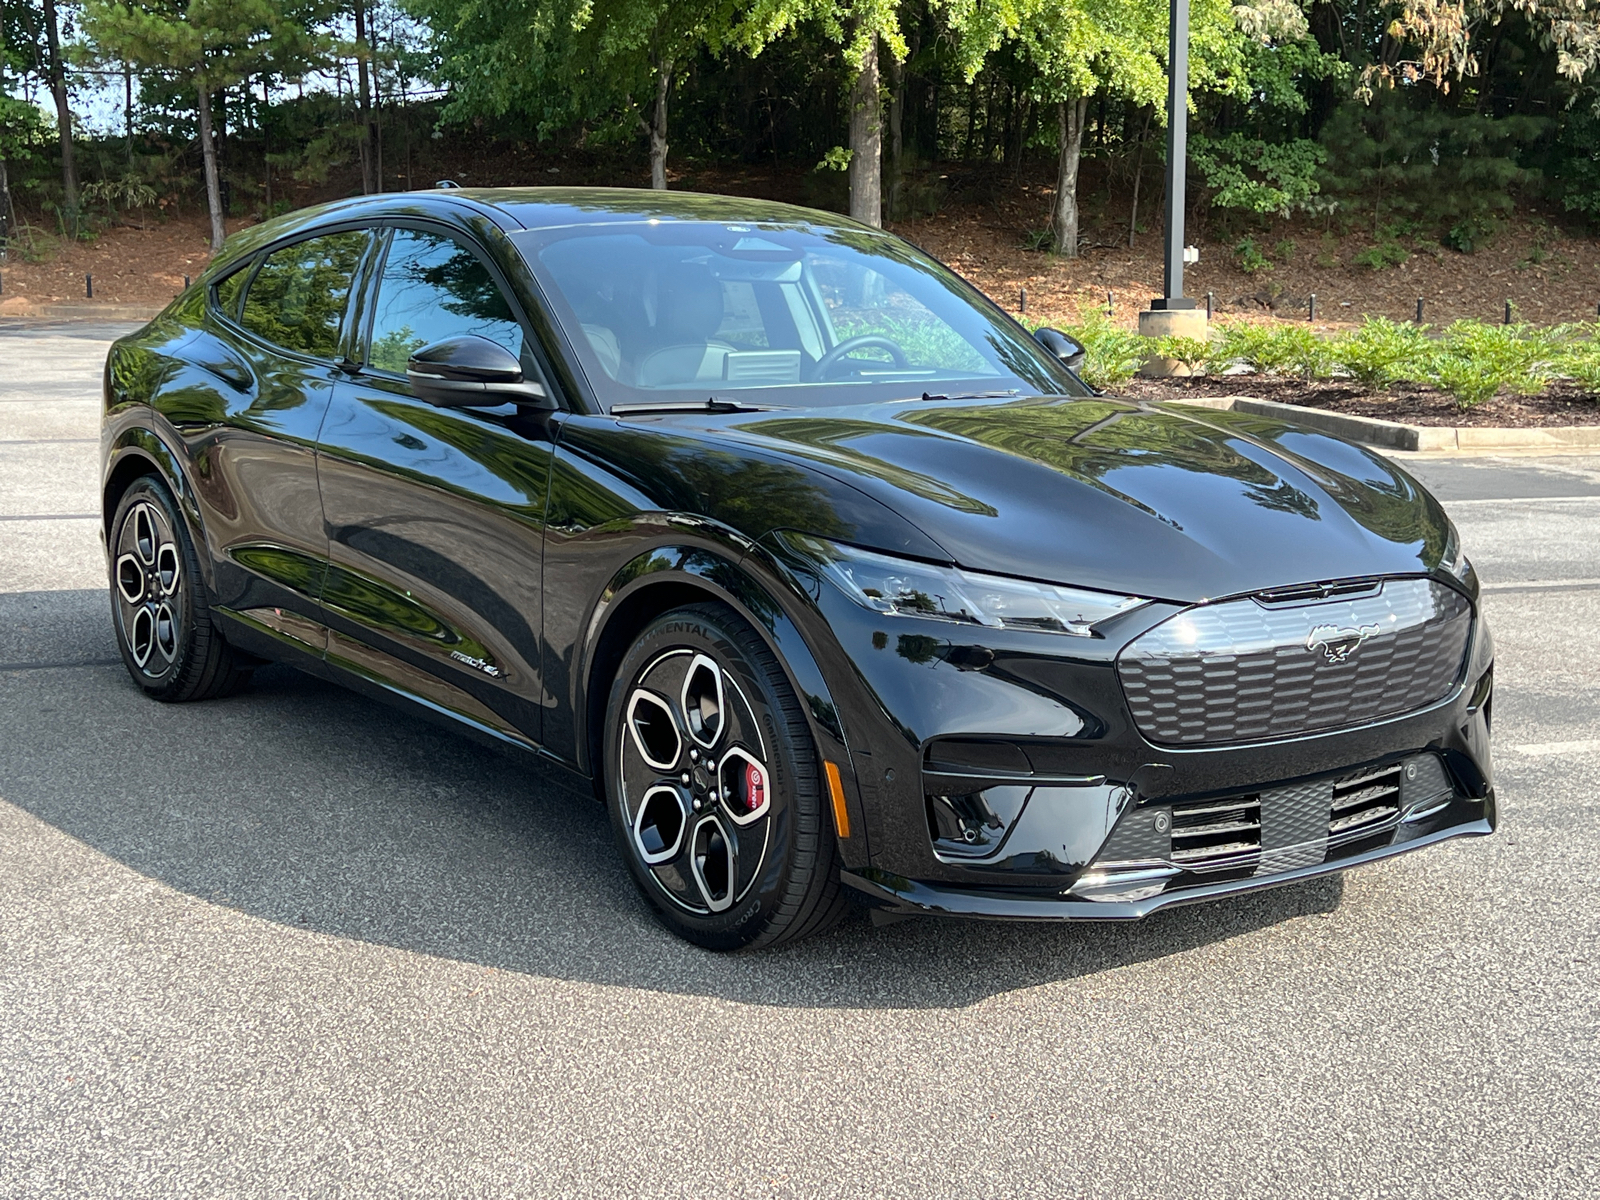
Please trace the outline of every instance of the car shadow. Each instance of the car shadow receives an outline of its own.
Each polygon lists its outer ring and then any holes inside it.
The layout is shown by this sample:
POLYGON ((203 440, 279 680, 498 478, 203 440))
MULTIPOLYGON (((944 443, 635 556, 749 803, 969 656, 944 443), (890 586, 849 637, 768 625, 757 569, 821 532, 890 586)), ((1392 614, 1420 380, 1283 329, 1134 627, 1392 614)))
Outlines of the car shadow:
POLYGON ((858 908, 833 932, 787 949, 741 956, 714 955, 681 942, 654 920, 617 856, 603 807, 561 786, 548 769, 515 750, 496 750, 288 668, 266 667, 242 695, 205 704, 165 706, 142 697, 117 661, 99 591, 0 596, 0 797, 145 876, 200 898, 284 925, 533 975, 779 1006, 884 1008, 965 1006, 993 995, 1155 960, 1338 906, 1343 889, 1338 876, 1163 913, 1132 924, 1015 924, 918 919, 878 928, 858 908))

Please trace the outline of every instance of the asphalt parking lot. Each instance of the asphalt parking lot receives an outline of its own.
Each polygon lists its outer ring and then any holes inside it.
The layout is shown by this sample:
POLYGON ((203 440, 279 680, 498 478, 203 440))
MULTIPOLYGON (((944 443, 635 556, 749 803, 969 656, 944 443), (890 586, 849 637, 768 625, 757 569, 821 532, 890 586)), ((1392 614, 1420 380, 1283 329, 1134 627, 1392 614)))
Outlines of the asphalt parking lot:
POLYGON ((0 323, 0 1195, 979 1196, 1583 1196, 1600 1191, 1600 457, 1411 460, 1406 464, 1445 500, 1489 589, 1485 605, 1498 640, 1496 727, 1502 830, 1333 878, 1121 925, 1028 926, 912 921, 877 929, 858 914, 833 934, 784 952, 730 959, 695 950, 665 934, 634 897, 600 808, 552 785, 534 767, 281 667, 264 670, 246 694, 207 705, 164 707, 139 696, 115 655, 95 524, 98 378, 111 326, 0 323))

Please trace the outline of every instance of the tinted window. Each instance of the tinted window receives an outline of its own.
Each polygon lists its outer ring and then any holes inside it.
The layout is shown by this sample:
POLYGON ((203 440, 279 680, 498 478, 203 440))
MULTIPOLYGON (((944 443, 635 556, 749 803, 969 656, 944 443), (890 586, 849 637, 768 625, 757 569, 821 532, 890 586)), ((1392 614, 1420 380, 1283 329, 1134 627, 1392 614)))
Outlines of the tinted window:
POLYGON ((964 282, 899 238, 867 231, 795 224, 657 220, 530 231, 512 235, 546 291, 592 381, 608 404, 672 398, 661 393, 765 392, 761 399, 783 404, 829 404, 939 392, 1082 394, 1085 390, 1018 326, 1007 320, 964 282))
POLYGON ((248 261, 244 266, 228 275, 214 285, 218 309, 231 318, 237 319, 239 312, 239 300, 244 285, 249 275, 249 265, 248 261))
POLYGON ((375 368, 404 374, 409 356, 417 350, 449 337, 472 334, 498 342, 529 364, 521 328, 489 270, 475 254, 451 238, 430 232, 395 230, 379 286, 368 361, 375 368))
POLYGON ((240 321, 248 330, 284 349, 329 360, 337 356, 340 327, 355 273, 370 235, 361 230, 316 237, 278 250, 267 257, 250 284, 240 321))

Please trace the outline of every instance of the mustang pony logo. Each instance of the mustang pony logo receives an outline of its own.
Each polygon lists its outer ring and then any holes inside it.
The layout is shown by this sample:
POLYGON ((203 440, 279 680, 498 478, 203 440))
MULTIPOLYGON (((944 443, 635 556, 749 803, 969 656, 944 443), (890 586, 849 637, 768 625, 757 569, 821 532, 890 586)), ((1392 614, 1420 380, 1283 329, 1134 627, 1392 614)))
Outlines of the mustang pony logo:
POLYGON ((1327 660, 1332 663, 1343 663, 1366 639, 1378 635, 1380 628, 1375 624, 1352 628, 1326 624, 1314 627, 1307 636, 1306 647, 1308 651, 1321 650, 1327 660))

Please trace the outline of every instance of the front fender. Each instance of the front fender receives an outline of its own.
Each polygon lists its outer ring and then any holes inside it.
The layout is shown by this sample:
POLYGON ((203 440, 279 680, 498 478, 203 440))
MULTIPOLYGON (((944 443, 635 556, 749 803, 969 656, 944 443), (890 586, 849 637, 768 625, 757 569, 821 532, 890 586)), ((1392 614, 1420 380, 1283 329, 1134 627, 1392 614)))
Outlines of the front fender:
POLYGON ((866 826, 855 769, 837 704, 813 649, 779 596, 787 589, 790 604, 800 596, 750 554, 740 538, 730 537, 721 546, 692 542, 658 545, 634 556, 614 573, 593 609, 580 652, 582 668, 576 674, 587 681, 587 696, 575 708, 589 723, 580 731, 579 744, 585 755, 584 768, 595 774, 594 749, 600 732, 592 724, 602 719, 611 676, 606 668, 622 657, 640 616, 665 611, 687 600, 689 591, 727 603, 750 623, 768 644, 802 702, 821 758, 839 767, 847 820, 835 823, 838 841, 847 868, 869 862, 866 826))

